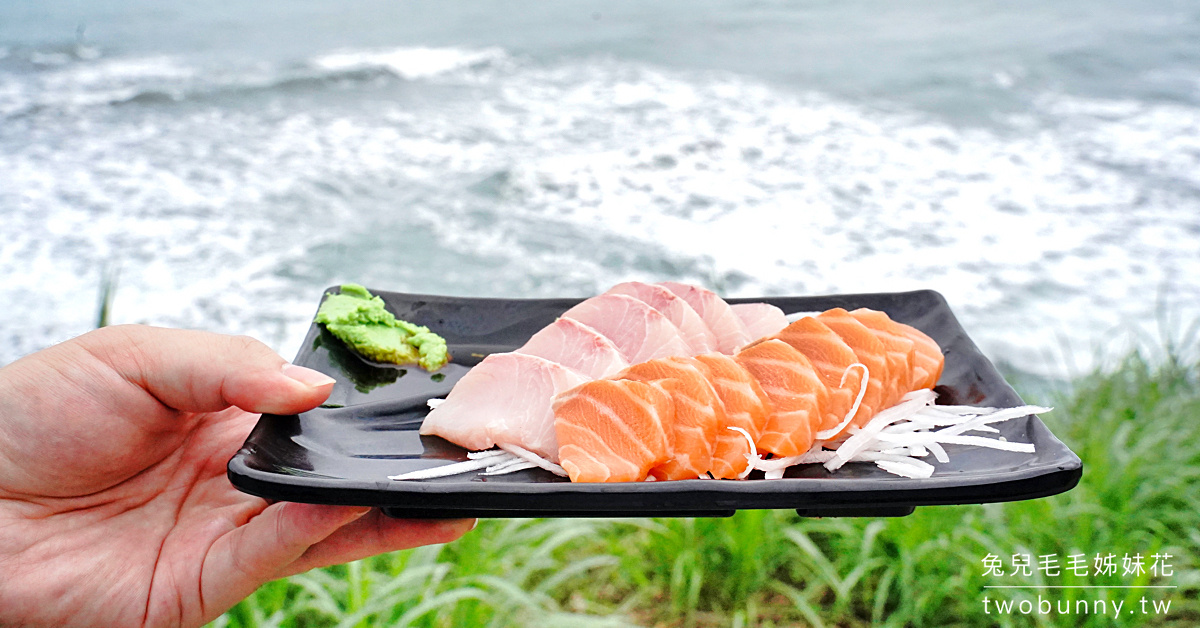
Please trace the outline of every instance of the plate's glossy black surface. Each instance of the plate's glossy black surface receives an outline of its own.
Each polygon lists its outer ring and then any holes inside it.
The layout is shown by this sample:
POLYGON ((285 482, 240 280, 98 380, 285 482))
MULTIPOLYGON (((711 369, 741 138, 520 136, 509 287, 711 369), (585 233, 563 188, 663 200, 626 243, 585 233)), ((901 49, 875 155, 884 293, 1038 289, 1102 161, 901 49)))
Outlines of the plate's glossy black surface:
MULTIPOLYGON (((486 354, 513 350, 579 299, 505 300, 415 295, 375 291, 398 317, 427 326, 447 339, 454 361, 433 375, 417 367, 402 369, 367 364, 314 323, 295 362, 328 374, 338 380, 326 405, 296 416, 264 415, 228 466, 230 480, 243 491, 271 499, 317 503, 378 506, 396 517, 662 516, 721 516, 740 509, 787 508, 809 516, 903 516, 919 505, 978 503, 1036 498, 1070 490, 1082 475, 1081 461, 1034 416, 998 424, 1007 440, 1035 443, 1036 453, 1028 454, 946 445, 951 460, 926 479, 899 478, 868 464, 849 464, 831 475, 820 465, 794 466, 782 480, 698 480, 602 484, 572 483, 538 469, 485 478, 474 473, 433 480, 393 482, 386 476, 467 459, 463 449, 444 440, 417 434, 430 398, 445 396, 456 381, 486 354)), ((863 307, 886 311, 893 319, 916 326, 939 343, 946 355, 945 369, 938 386, 939 403, 1010 407, 1024 403, 969 339, 940 294, 932 291, 897 293, 750 299, 773 303, 788 313, 863 307)))

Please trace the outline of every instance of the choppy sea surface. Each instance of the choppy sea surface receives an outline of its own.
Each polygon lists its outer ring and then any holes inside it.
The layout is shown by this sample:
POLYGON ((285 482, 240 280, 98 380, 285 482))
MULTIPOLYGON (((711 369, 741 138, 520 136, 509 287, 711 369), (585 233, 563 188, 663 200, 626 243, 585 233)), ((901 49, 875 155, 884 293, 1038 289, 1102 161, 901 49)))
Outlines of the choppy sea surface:
POLYGON ((1189 2, 581 2, 577 3, 295 2, 228 3, 137 2, 89 4, 16 0, 0 7, 0 365, 94 326, 103 274, 116 274, 112 320, 251 334, 290 357, 296 352, 324 287, 347 281, 392 291, 494 297, 587 296, 623 280, 681 280, 705 284, 728 296, 789 295, 932 289, 942 292, 975 341, 995 360, 1026 372, 1068 376, 1137 341, 1152 345, 1200 318, 1200 5, 1189 2))

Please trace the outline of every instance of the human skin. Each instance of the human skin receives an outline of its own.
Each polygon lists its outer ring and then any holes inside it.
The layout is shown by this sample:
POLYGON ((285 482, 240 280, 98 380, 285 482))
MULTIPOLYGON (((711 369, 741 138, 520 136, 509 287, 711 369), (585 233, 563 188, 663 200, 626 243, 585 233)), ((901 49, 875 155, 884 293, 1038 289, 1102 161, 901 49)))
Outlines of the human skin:
POLYGON ((473 520, 413 521, 390 519, 374 508, 269 502, 237 491, 225 476, 226 463, 241 445, 261 413, 292 414, 314 408, 328 397, 334 382, 320 373, 290 365, 262 343, 250 338, 140 326, 120 326, 101 329, 27 356, 0 369, 0 626, 198 626, 212 620, 267 581, 384 552, 454 540, 472 528, 473 520))

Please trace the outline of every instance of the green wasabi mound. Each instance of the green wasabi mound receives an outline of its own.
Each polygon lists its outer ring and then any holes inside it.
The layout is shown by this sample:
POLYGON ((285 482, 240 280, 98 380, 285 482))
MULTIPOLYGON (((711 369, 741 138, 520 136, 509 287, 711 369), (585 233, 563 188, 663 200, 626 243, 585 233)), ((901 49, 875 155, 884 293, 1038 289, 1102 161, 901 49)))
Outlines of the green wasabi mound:
POLYGON ((381 298, 372 295, 362 286, 355 284, 345 284, 340 287, 340 294, 329 294, 321 305, 315 319, 353 350, 367 359, 400 365, 416 363, 428 371, 436 371, 450 360, 445 340, 425 327, 400 320, 387 311, 381 298))

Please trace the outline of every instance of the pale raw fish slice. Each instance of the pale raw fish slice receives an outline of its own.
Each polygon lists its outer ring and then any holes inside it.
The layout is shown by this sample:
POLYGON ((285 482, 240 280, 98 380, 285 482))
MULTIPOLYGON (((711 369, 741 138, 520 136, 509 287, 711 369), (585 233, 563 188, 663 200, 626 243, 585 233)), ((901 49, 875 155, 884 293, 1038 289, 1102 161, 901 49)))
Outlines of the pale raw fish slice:
POLYGON ((658 285, 665 287, 687 302, 700 316, 703 321, 716 336, 719 352, 731 354, 755 339, 748 331, 745 324, 724 300, 712 291, 696 286, 674 282, 663 282, 658 285))
POLYGON ((613 342, 593 328, 570 318, 560 318, 533 335, 517 352, 542 357, 573 369, 585 375, 590 379, 598 379, 613 374, 629 365, 613 342))
POLYGON ((668 289, 662 286, 640 282, 624 282, 611 288, 606 292, 614 294, 622 294, 639 299, 659 311, 678 327, 681 335, 692 351, 691 356, 718 350, 718 343, 715 335, 692 306, 668 289))
POLYGON ((570 318, 591 327, 612 341, 627 361, 632 364, 663 357, 690 355, 691 350, 680 334, 679 329, 660 312, 641 300, 623 294, 601 294, 581 302, 563 314, 563 318, 570 318))
POLYGON ((788 325, 788 320, 782 309, 767 303, 741 303, 729 305, 731 309, 745 325, 750 336, 754 340, 777 334, 788 325))
POLYGON ((601 379, 585 383, 562 394, 553 404, 557 433, 560 444, 560 463, 573 482, 631 482, 645 479, 650 469, 666 461, 670 453, 664 423, 668 422, 674 411, 672 398, 660 389, 646 383, 628 380, 601 379))
POLYGON ((553 399, 562 392, 588 381, 587 377, 569 368, 541 357, 520 353, 500 353, 490 355, 474 367, 457 382, 445 400, 430 412, 423 421, 420 431, 421 435, 436 435, 470 450, 484 450, 500 444, 514 444, 534 452, 552 461, 557 461, 558 449, 552 406, 553 399))

